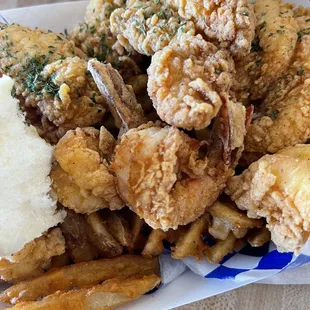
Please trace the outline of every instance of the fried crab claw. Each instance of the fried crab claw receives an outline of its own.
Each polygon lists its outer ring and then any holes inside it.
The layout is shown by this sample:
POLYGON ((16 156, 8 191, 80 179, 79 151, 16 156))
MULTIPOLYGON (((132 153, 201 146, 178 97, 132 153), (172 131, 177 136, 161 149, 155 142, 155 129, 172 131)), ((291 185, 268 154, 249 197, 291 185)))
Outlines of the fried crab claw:
POLYGON ((171 125, 189 130, 194 129, 198 130, 209 126, 213 118, 216 116, 224 102, 227 100, 232 83, 234 71, 234 62, 228 51, 219 49, 213 44, 205 41, 201 35, 192 36, 184 35, 179 36, 179 40, 173 42, 162 50, 158 52, 152 57, 152 61, 148 71, 149 78, 148 83, 148 93, 152 100, 157 113, 162 120, 171 125))
POLYGON ((131 128, 135 128, 146 122, 141 105, 137 101, 131 86, 125 84, 120 74, 109 64, 104 64, 94 59, 88 61, 88 69, 91 73, 96 84, 103 97, 106 101, 113 116, 118 123, 121 123, 122 127, 120 132, 124 132, 131 128))
POLYGON ((166 230, 170 228, 175 229, 180 225, 186 225, 204 213, 205 209, 215 201, 224 187, 228 178, 233 175, 235 161, 239 158, 245 134, 245 109, 242 105, 231 102, 227 102, 222 106, 221 110, 214 123, 212 139, 201 142, 191 138, 183 132, 176 128, 168 126, 161 126, 151 122, 130 130, 123 135, 115 150, 114 157, 111 164, 111 168, 116 175, 118 191, 128 206, 139 216, 143 218, 153 228, 166 230), (207 144, 207 152, 202 149, 207 144))

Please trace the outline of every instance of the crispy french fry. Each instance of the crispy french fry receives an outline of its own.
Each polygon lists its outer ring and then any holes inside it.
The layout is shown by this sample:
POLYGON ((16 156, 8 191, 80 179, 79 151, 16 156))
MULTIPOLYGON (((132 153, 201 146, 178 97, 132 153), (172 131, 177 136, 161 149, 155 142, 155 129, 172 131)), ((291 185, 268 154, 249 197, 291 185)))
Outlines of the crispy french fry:
POLYGON ((270 240, 271 236, 271 234, 269 230, 265 227, 263 227, 259 229, 255 229, 251 230, 247 236, 247 240, 249 244, 253 247, 259 247, 263 245, 270 240))
POLYGON ((92 260, 98 256, 98 250, 93 246, 89 242, 87 236, 87 224, 84 217, 82 215, 78 214, 71 210, 67 210, 67 216, 61 226, 62 231, 66 241, 66 247, 68 248, 69 254, 75 263, 83 262, 92 260))
POLYGON ((209 227, 209 234, 212 236, 216 239, 225 240, 227 237, 231 229, 231 225, 229 223, 227 226, 227 223, 221 219, 217 217, 214 217, 213 216, 211 225, 209 227))
POLYGON ((51 261, 51 265, 49 269, 50 270, 51 270, 65 266, 70 264, 71 259, 69 254, 67 250, 66 252, 60 255, 56 256, 53 257, 51 261))
POLYGON ((172 257, 176 259, 182 259, 186 257, 193 256, 198 260, 202 260, 202 253, 204 246, 204 244, 202 240, 202 236, 203 232, 207 230, 210 220, 210 215, 206 213, 191 224, 187 233, 177 242, 175 247, 172 250, 172 257))
POLYGON ((160 229, 154 229, 149 236, 146 244, 142 252, 142 255, 148 257, 160 255, 164 250, 163 240, 167 237, 167 233, 160 229))
POLYGON ((237 238, 239 239, 244 237, 247 234, 248 230, 247 228, 243 228, 243 227, 240 228, 236 227, 232 227, 232 231, 233 233, 236 237, 237 238))
POLYGON ((210 214, 214 217, 216 217, 231 223, 232 226, 239 228, 247 228, 262 227, 264 224, 263 220, 259 219, 254 219, 248 218, 245 214, 238 210, 236 210, 229 206, 229 205, 230 204, 217 201, 217 202, 212 205, 208 210, 210 214))
POLYGON ((145 258, 141 256, 129 255, 124 255, 122 256, 110 259, 103 259, 94 261, 71 265, 54 270, 32 280, 21 282, 9 288, 0 295, 0 300, 6 303, 10 303, 14 304, 23 301, 34 301, 38 298, 47 296, 56 292, 57 291, 68 291, 76 287, 80 288, 89 287, 100 283, 105 280, 118 277, 119 278, 124 278, 136 275, 147 275, 159 273, 159 265, 158 258, 145 258))
POLYGON ((93 243, 104 257, 113 257, 118 256, 122 254, 123 248, 115 239, 108 230, 104 224, 104 222, 100 216, 96 213, 92 213, 85 218, 87 222, 91 228, 92 233, 87 234, 93 243))
POLYGON ((143 233, 143 229, 145 225, 145 224, 144 220, 139 218, 136 214, 133 215, 132 226, 132 238, 131 242, 128 247, 129 252, 132 253, 136 251, 137 250, 143 250, 147 240, 143 233))
POLYGON ((131 242, 132 236, 132 235, 128 221, 122 216, 121 211, 115 211, 105 210, 108 212, 106 212, 104 217, 105 221, 105 223, 109 231, 118 242, 123 246, 129 246, 131 242))
POLYGON ((226 255, 230 253, 234 250, 235 244, 237 239, 233 233, 231 232, 225 240, 217 240, 216 244, 213 246, 206 246, 204 253, 209 262, 214 263, 219 263, 226 255))
POLYGON ((80 289, 68 292, 58 292, 45 298, 40 301, 26 302, 18 304, 11 309, 35 310, 39 309, 50 310, 77 309, 81 309, 104 310, 113 308, 137 298, 151 290, 160 283, 161 279, 159 275, 147 275, 149 276, 126 278, 128 279, 112 279, 94 287, 89 289, 80 289))

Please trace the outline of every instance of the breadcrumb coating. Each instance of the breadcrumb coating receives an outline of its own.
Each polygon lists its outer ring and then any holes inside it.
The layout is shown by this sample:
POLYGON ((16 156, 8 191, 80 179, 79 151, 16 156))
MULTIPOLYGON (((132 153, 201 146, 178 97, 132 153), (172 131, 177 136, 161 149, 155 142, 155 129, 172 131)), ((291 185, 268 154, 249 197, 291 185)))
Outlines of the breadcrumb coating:
POLYGON ((112 210, 121 209, 124 205, 117 192, 114 177, 110 172, 107 161, 101 156, 99 132, 96 128, 78 128, 75 130, 68 131, 64 137, 60 139, 55 148, 54 155, 61 168, 57 167, 54 168, 51 175, 53 182, 52 186, 58 196, 59 202, 65 206, 72 209, 78 213, 85 213, 89 214, 103 208, 109 208, 112 210))
POLYGON ((233 60, 227 51, 222 49, 218 49, 215 45, 204 40, 201 35, 193 36, 181 35, 179 39, 155 54, 152 58, 151 64, 148 70, 148 93, 152 100, 157 113, 161 119, 170 125, 190 130, 194 128, 197 130, 202 129, 208 126, 217 114, 223 103, 227 101, 229 90, 232 84, 234 69, 234 64, 233 60))
POLYGON ((309 163, 310 157, 310 145, 298 145, 294 147, 286 149, 274 155, 266 155, 249 166, 241 175, 231 178, 225 191, 236 203, 239 208, 247 211, 247 215, 251 218, 265 218, 267 222, 267 227, 271 232, 271 238, 277 246, 279 251, 286 252, 295 251, 293 252, 298 253, 309 237, 310 224, 309 207, 309 179, 310 167, 309 163))

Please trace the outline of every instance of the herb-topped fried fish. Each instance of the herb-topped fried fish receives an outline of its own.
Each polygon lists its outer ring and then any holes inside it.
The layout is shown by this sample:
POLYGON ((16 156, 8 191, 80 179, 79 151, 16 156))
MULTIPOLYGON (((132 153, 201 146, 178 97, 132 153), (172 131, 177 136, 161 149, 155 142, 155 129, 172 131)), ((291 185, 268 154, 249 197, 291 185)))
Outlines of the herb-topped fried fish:
POLYGON ((93 125, 102 119, 104 113, 104 109, 102 105, 104 101, 91 77, 87 71, 87 64, 84 53, 74 46, 73 41, 69 41, 61 34, 56 34, 49 31, 35 30, 15 24, 10 25, 2 25, 0 29, 0 72, 9 76, 15 79, 15 87, 14 91, 15 95, 21 98, 26 108, 35 108, 37 113, 45 118, 56 126, 66 130, 70 128, 83 127, 93 125))

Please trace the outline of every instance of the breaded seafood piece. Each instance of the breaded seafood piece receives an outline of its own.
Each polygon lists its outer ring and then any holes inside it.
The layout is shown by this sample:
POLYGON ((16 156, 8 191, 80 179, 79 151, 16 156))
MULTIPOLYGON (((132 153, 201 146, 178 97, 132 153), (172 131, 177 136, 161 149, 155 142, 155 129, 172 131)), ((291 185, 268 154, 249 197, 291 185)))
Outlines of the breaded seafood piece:
POLYGON ((208 126, 216 115, 221 107, 228 99, 229 90, 232 84, 234 69, 234 61, 226 50, 219 49, 211 43, 205 41, 200 35, 194 36, 180 35, 179 40, 175 41, 154 55, 150 66, 148 70, 148 93, 152 100, 157 113, 161 119, 170 125, 190 130, 193 129, 199 130, 208 126))
POLYGON ((298 17, 297 20, 300 29, 298 33, 299 38, 297 44, 294 58, 292 64, 270 92, 262 104, 262 112, 263 116, 256 119, 250 127, 245 140, 245 151, 249 153, 258 153, 263 154, 276 152, 287 147, 292 146, 298 143, 304 143, 310 138, 310 132, 309 128, 310 124, 310 51, 309 47, 310 43, 310 35, 308 17, 298 17))
POLYGON ((133 89, 130 85, 126 85, 123 79, 117 70, 116 70, 109 64, 104 64, 92 58, 88 63, 88 68, 91 73, 93 78, 96 83, 98 88, 109 107, 109 109, 115 120, 115 123, 120 127, 121 125, 121 134, 131 128, 135 128, 146 122, 142 107, 137 101, 133 89))
POLYGON ((94 57, 101 61, 106 61, 115 64, 118 62, 119 56, 124 54, 124 48, 117 43, 116 37, 114 37, 110 30, 110 14, 116 9, 124 5, 124 0, 109 0, 105 1, 99 0, 90 0, 86 10, 85 22, 75 27, 70 34, 70 37, 81 50, 89 57, 94 57))
POLYGON ((85 55, 82 51, 75 47, 74 42, 68 40, 61 34, 57 34, 50 31, 35 30, 15 24, 9 25, 1 25, 0 30, 0 73, 5 74, 13 78, 15 82, 13 95, 18 96, 22 105, 26 108, 36 108, 38 116, 45 117, 56 126, 65 130, 79 126, 83 127, 93 125, 102 119, 104 112, 103 106, 104 102, 95 84, 87 73, 87 63, 85 59, 85 55))
POLYGON ((168 2, 173 4, 178 10, 178 14, 186 20, 190 20, 194 22, 197 29, 205 34, 211 40, 219 42, 221 47, 228 48, 235 57, 240 58, 246 56, 250 51, 251 45, 255 32, 255 18, 253 6, 250 0, 186 0, 170 0, 168 2))
POLYGON ((100 145, 99 130, 92 128, 76 128, 78 129, 68 131, 64 137, 60 139, 55 148, 54 155, 60 166, 54 167, 51 174, 53 181, 52 187, 56 193, 61 204, 73 210, 78 213, 85 213, 89 214, 103 208, 109 208, 112 210, 121 209, 124 205, 117 192, 114 177, 109 170, 108 164, 99 147, 100 145))
POLYGON ((8 258, 0 258, 0 276, 3 281, 16 282, 40 275, 48 268, 51 262, 51 258, 63 254, 65 251, 65 240, 60 229, 61 228, 54 228, 49 232, 45 233, 41 236, 26 244, 23 249, 14 254, 8 258))
POLYGON ((95 124, 101 120, 104 114, 105 110, 103 106, 105 102, 96 86, 94 81, 87 71, 87 61, 78 57, 69 57, 63 60, 59 60, 50 64, 46 65, 42 72, 42 77, 46 80, 52 80, 55 90, 59 94, 53 98, 48 98, 44 97, 38 102, 38 106, 42 112, 49 120, 57 126, 69 129, 73 129, 77 127, 83 127, 95 124))
POLYGON ((251 218, 265 218, 267 223, 267 227, 271 232, 271 238, 277 246, 279 251, 284 252, 288 252, 292 251, 298 253, 309 237, 310 224, 309 205, 309 201, 310 145, 297 145, 293 147, 285 149, 273 155, 266 155, 252 164, 241 175, 231 178, 225 191, 228 194, 241 210, 247 210, 247 215, 251 218))
POLYGON ((245 109, 241 104, 227 103, 221 110, 215 121, 214 130, 207 153, 203 152, 201 148, 206 143, 191 138, 180 130, 169 126, 161 127, 152 122, 130 130, 122 136, 120 142, 116 148, 111 167, 116 176, 119 193, 129 207, 150 226, 155 229, 159 228, 166 231, 170 228, 175 229, 180 225, 185 225, 191 222, 204 213, 205 209, 213 203, 223 189, 228 178, 233 175, 234 165, 240 154, 243 144, 243 139, 245 135, 245 109))
POLYGON ((121 45, 129 52, 137 51, 138 53, 150 56, 169 44, 169 42, 180 34, 185 33, 189 35, 195 35, 195 25, 190 21, 186 21, 182 20, 175 10, 159 1, 135 1, 127 8, 120 8, 113 11, 110 18, 110 28, 112 33, 116 36, 119 43, 121 45))
POLYGON ((236 82, 234 86, 235 91, 243 92, 242 97, 250 96, 251 99, 258 99, 265 98, 269 89, 272 91, 272 87, 281 76, 284 73, 288 70, 293 58, 298 38, 298 26, 296 21, 293 16, 294 15, 291 4, 284 3, 280 0, 257 0, 255 4, 255 13, 257 21, 256 26, 256 37, 252 43, 251 54, 236 62, 236 82))

